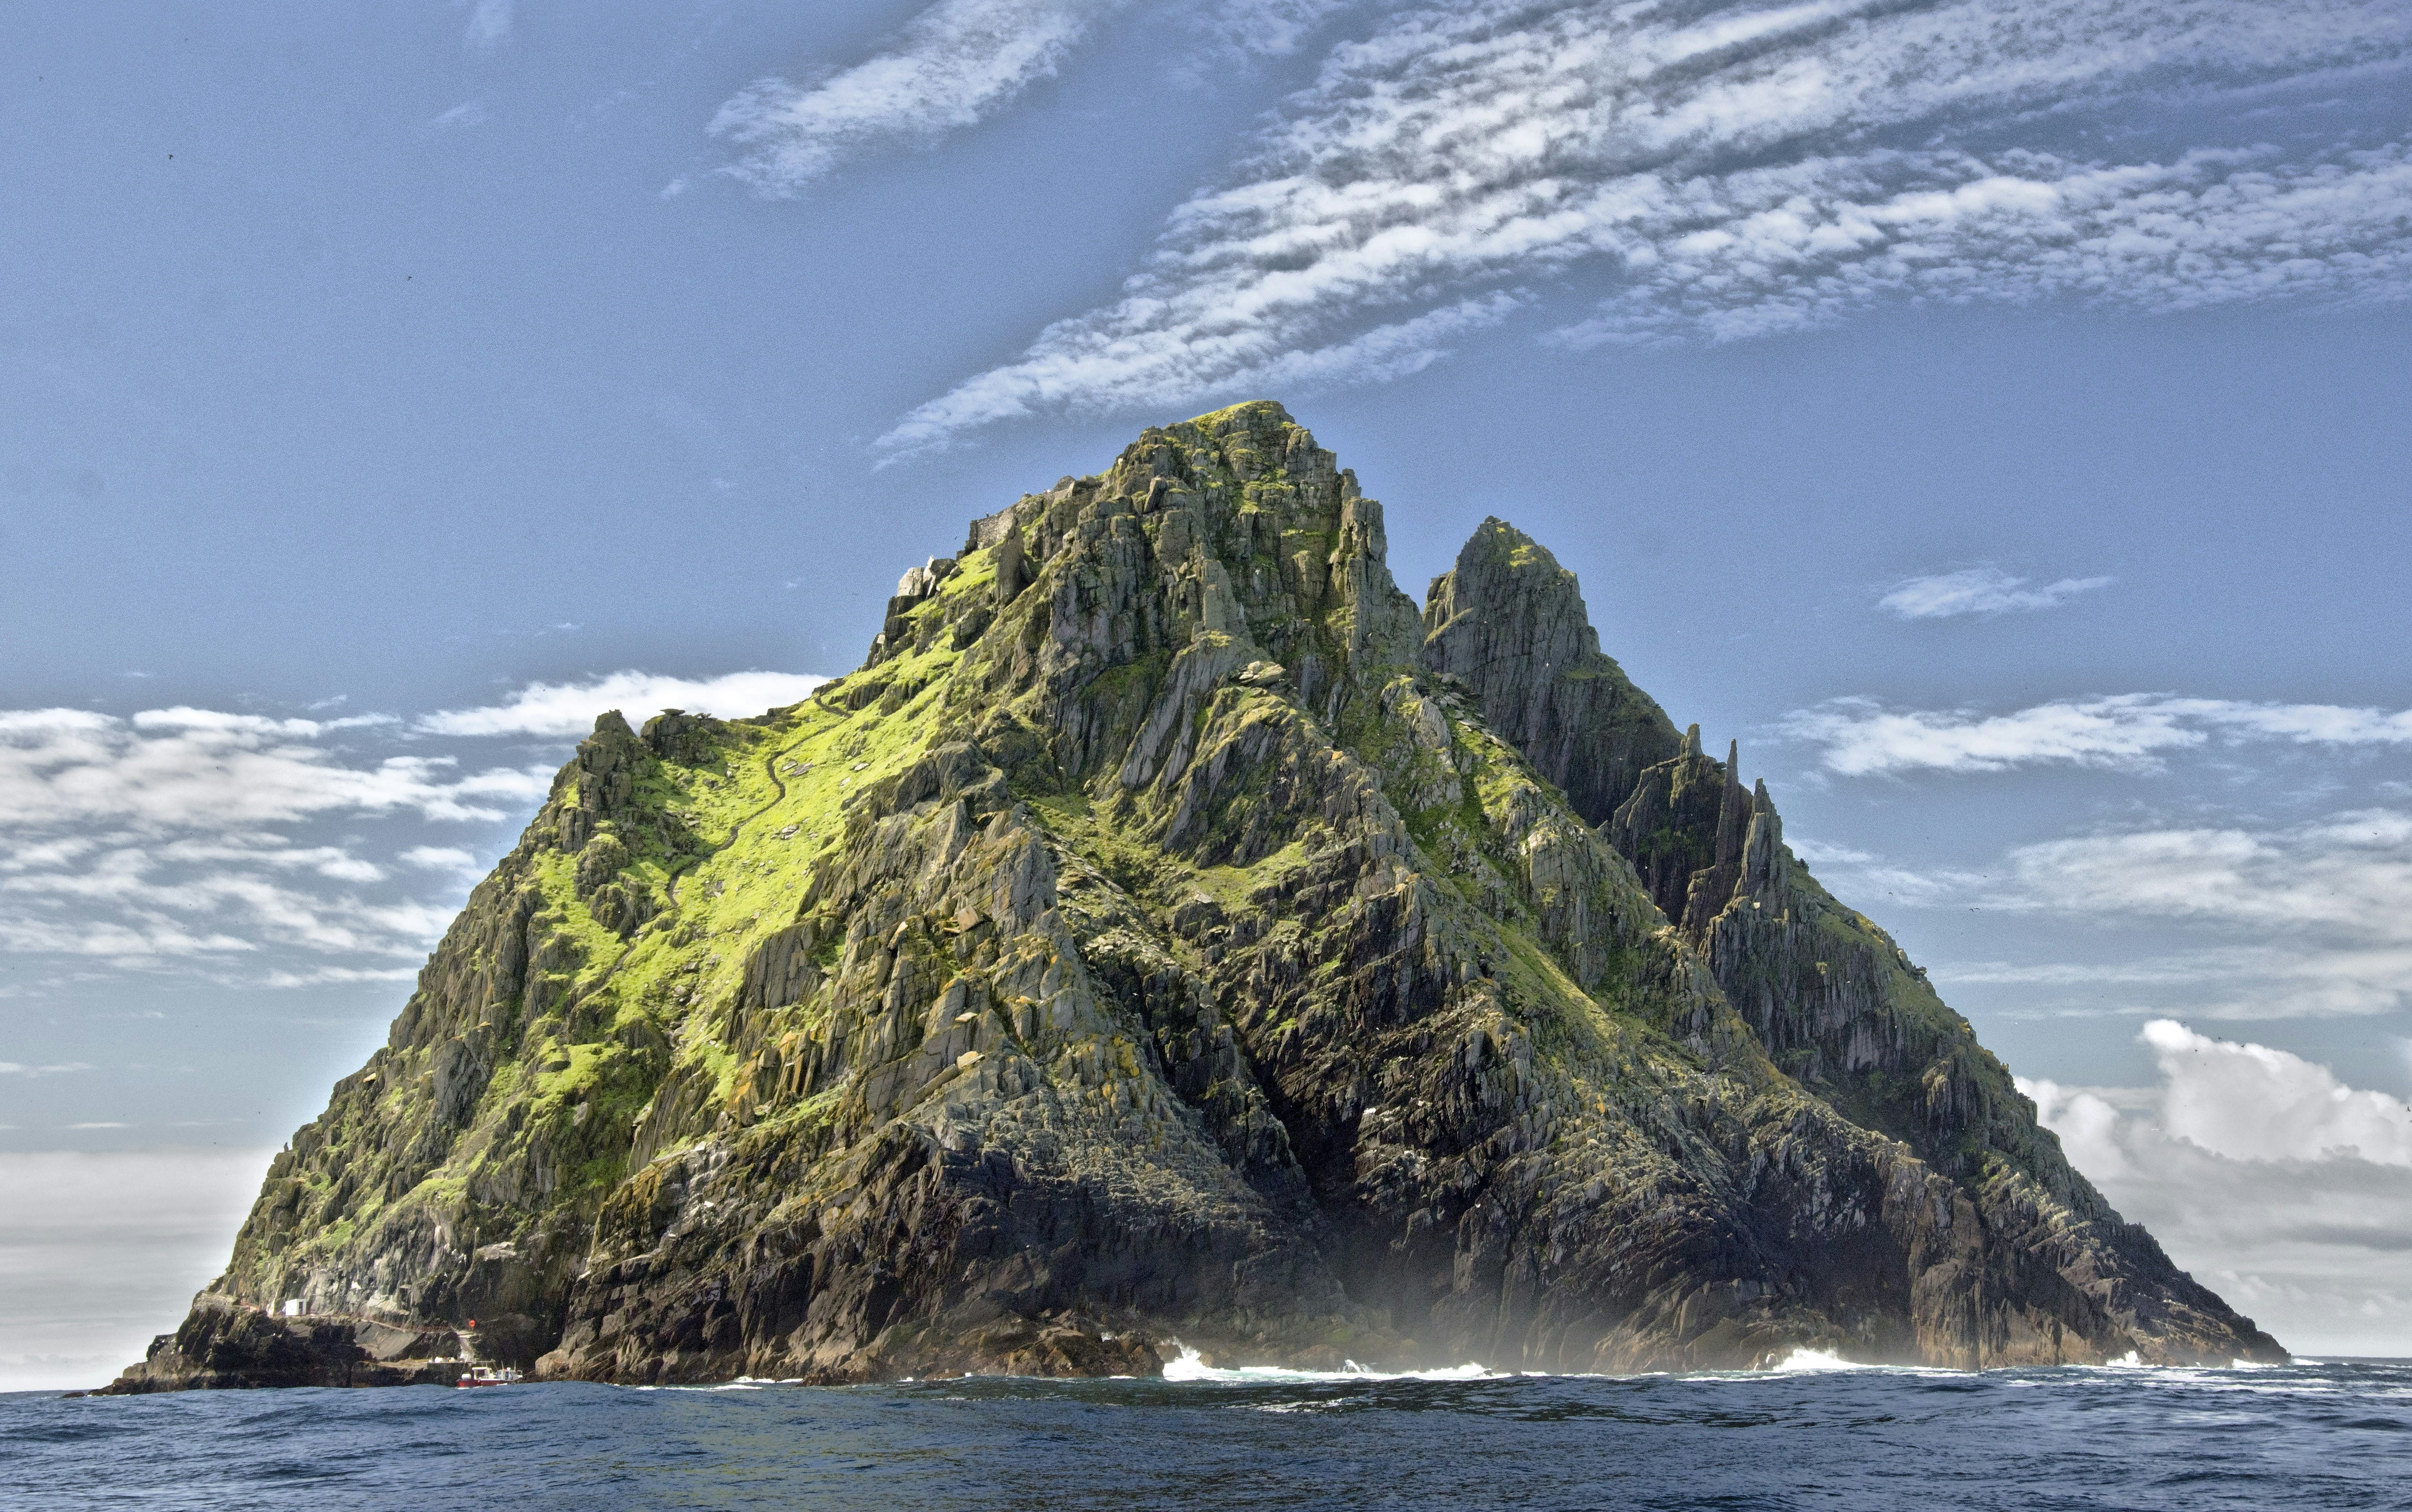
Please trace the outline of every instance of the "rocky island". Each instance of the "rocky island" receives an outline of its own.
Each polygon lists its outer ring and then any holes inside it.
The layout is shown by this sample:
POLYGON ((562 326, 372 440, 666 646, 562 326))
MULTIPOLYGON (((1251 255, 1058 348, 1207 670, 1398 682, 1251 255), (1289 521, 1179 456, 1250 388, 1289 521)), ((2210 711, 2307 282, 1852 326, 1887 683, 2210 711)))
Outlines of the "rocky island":
POLYGON ((519 843, 472 894, 380 1048, 274 1161, 225 1273, 110 1390, 418 1381, 462 1345, 539 1376, 648 1384, 765 1376, 835 1383, 951 1373, 1153 1373, 1177 1344, 1230 1362, 1621 1372, 1764 1366, 1800 1348, 1963 1368, 2061 1362, 2283 1360, 2280 1346, 2186 1274, 2072 1169, 2005 1069, 1881 928, 1831 897, 1787 849, 1771 795, 1672 722, 1600 649, 1572 575, 1509 524, 1486 521, 1418 608, 1391 580, 1379 506, 1278 405, 1257 402, 1144 433, 1112 464, 976 521, 961 551, 905 573, 861 668, 758 719, 602 717, 519 843))

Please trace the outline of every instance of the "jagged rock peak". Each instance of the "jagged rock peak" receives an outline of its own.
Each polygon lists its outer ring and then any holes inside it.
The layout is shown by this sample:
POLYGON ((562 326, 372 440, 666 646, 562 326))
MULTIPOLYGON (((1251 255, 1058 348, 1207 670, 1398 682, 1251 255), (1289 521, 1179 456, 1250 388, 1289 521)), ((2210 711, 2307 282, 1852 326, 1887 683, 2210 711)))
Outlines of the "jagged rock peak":
POLYGON ((1787 849, 1763 781, 1747 792, 1602 654, 1572 575, 1511 525, 1486 521, 1418 612, 1390 579, 1380 507, 1277 405, 1252 403, 1146 432, 1102 473, 1062 480, 974 523, 962 551, 906 571, 861 668, 758 719, 602 719, 439 946, 382 1046, 275 1160, 223 1275, 121 1388, 401 1378, 370 1358, 478 1321, 481 1344, 540 1374, 644 1383, 772 1375, 839 1381, 981 1370, 1091 1375, 1154 1371, 1173 1338, 1232 1361, 1624 1371, 1764 1364, 1801 1347, 1948 1364, 2282 1357, 2072 1171, 2003 1068, 1883 931, 1831 897, 1787 849))
MULTIPOLYGON (((1187 649, 1201 637, 1222 638, 1242 666, 1263 660, 1283 666, 1310 702, 1339 697, 1338 678, 1418 660, 1415 610, 1390 576, 1381 506, 1277 404, 1254 401, 1173 425, 1149 428, 1104 473, 1063 479, 971 524, 963 554, 986 553, 999 604, 1010 602, 1028 581, 1048 579, 1064 614, 1052 652, 1059 676, 1187 649)), ((865 667, 898 653, 912 611, 937 593, 951 561, 901 585, 865 667)))
POLYGON ((1676 755, 1680 743, 1669 717, 1600 649, 1575 576, 1529 536, 1493 517, 1482 521, 1463 548, 1452 569, 1431 582, 1423 615, 1425 657, 1433 670, 1460 677, 1476 690, 1486 723, 1522 751, 1590 823, 1604 823, 1631 791, 1642 770, 1676 755))

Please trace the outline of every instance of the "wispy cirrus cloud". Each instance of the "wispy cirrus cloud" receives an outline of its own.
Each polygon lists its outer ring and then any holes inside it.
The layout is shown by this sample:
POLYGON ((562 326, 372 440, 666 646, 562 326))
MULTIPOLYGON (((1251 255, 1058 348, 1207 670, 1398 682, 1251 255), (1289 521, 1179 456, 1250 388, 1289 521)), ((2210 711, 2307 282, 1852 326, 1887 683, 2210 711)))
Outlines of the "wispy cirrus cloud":
POLYGON ((2116 580, 2109 577, 2069 578, 2030 588, 2028 579, 2011 576, 1995 567, 1987 566, 1906 579, 1893 586, 1876 601, 1878 607, 1905 620, 1949 618, 1968 615, 1990 616, 2053 608, 2074 596, 2109 586, 2116 580))
POLYGON ((761 193, 789 196, 833 170, 845 159, 879 144, 925 142, 970 125, 1057 71, 1065 58, 1098 23, 1125 7, 1130 0, 941 0, 915 17, 891 47, 846 68, 820 73, 800 83, 775 77, 759 80, 721 108, 709 129, 745 150, 733 170, 761 193))
POLYGON ((1912 771, 1990 772, 2054 765, 2144 771, 2156 771, 2166 754, 2215 741, 2238 743, 2258 741, 2327 747, 2412 747, 2412 712, 2319 704, 2286 704, 2184 697, 2161 693, 2052 700, 2006 713, 1888 708, 1873 698, 1848 697, 1788 714, 1778 726, 1785 735, 1820 746, 1823 768, 1845 776, 1896 775, 1912 771))
POLYGON ((456 0, 456 4, 463 4, 470 12, 463 36, 463 45, 472 51, 490 51, 508 41, 513 26, 515 7, 514 0, 456 0))
POLYGON ((2195 150, 2166 163, 2081 163, 2040 152, 1885 154, 1735 174, 1714 184, 1689 185, 1625 291, 1554 338, 1573 347, 1684 339, 1739 340, 1828 325, 1887 300, 2019 304, 2066 299, 2154 314, 2284 298, 2342 307, 2400 300, 2412 288, 2412 148, 2400 141, 2363 151, 2342 145, 2304 162, 2268 147, 2195 150))
POLYGON ((1963 908, 2060 917, 2136 939, 2173 928, 2178 947, 2165 932, 2149 951, 2121 953, 2108 960, 1935 964, 1934 976, 1943 984, 2038 989, 2029 1006, 1997 1010, 2025 1017, 2171 1011, 2227 1020, 2381 1015, 2412 1007, 2412 813, 2380 807, 2334 813, 2296 825, 2155 825, 2077 835, 2018 845, 1981 867, 1922 873, 1862 853, 1808 847, 1807 857, 1846 895, 1880 898, 1890 906, 1963 908))
MULTIPOLYGON (((1132 0, 939 0, 916 15, 890 46, 849 66, 819 69, 797 82, 775 75, 756 81, 721 107, 708 129, 743 149, 730 171, 765 196, 791 197, 862 153, 891 145, 923 145, 978 123, 1050 78, 1108 22, 1135 7, 1132 0)), ((1177 7, 1192 30, 1230 51, 1272 53, 1287 52, 1347 0, 1192 0, 1177 7)))
POLYGON ((1360 7, 1364 0, 1198 0, 1184 19, 1189 28, 1212 44, 1199 63, 1213 66, 1234 52, 1275 56, 1290 53, 1301 48, 1316 30, 1342 13, 1360 7))
POLYGON ((1372 328, 1389 336, 1390 367, 1419 317, 1487 292, 1595 264, 1622 286, 1592 316, 1555 333, 1563 345, 1756 336, 1831 321, 1879 300, 2090 300, 2153 311, 2290 296, 2341 302, 2403 298, 2412 280, 2412 168, 2402 141, 2272 148, 2233 125, 2228 139, 2140 161, 2078 159, 2039 145, 2075 112, 2186 107, 2214 121, 2236 90, 2303 82, 2341 69, 2400 68, 2412 43, 2412 15, 2378 0, 2275 7, 2248 0, 1960 0, 1905 5, 1881 0, 1699 7, 1490 0, 1405 8, 1338 49, 1223 184, 1199 193, 1171 214, 1152 261, 1118 301, 1046 328, 1020 360, 973 377, 904 417, 881 441, 894 450, 935 446, 970 428, 1034 412, 1154 405, 1271 380, 1278 363, 1343 350, 1372 328))
POLYGON ((434 117, 427 124, 425 129, 430 132, 469 128, 483 124, 488 116, 482 102, 472 100, 452 107, 434 117))

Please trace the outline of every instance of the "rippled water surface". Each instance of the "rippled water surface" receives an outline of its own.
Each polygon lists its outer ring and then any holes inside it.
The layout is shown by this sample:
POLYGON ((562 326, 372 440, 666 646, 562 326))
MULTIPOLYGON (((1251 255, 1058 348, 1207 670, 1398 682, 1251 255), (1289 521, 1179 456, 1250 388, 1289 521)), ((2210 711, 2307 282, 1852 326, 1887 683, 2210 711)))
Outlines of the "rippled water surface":
POLYGON ((0 1504, 36 1507, 319 1508, 1091 1508, 1411 1507, 1624 1508, 2412 1508, 2412 1361, 2325 1363, 2231 1371, 2042 1370, 1969 1373, 1860 1370, 1626 1378, 1499 1376, 1355 1377, 1193 1371, 1187 1380, 1052 1383, 996 1378, 851 1389, 771 1385, 659 1390, 555 1384, 492 1389, 293 1390, 73 1400, 26 1394, 0 1397, 0 1504))

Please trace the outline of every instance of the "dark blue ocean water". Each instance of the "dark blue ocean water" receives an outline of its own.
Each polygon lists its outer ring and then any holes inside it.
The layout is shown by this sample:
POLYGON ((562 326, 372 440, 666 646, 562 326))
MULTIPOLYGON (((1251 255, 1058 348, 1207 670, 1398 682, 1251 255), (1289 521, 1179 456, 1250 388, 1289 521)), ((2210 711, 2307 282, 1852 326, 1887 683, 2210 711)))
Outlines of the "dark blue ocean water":
POLYGON ((1965 1373, 1860 1370, 1686 1377, 1339 1378, 1290 1375, 1057 1384, 998 1378, 849 1389, 773 1386, 654 1390, 557 1384, 483 1390, 286 1390, 81 1400, 0 1396, 0 1502, 11 1508, 895 1508, 1068 1509, 1158 1507, 1201 1512, 1266 1507, 1630 1508, 2412 1508, 2412 1361, 2216 1371, 2046 1370, 1965 1373))

